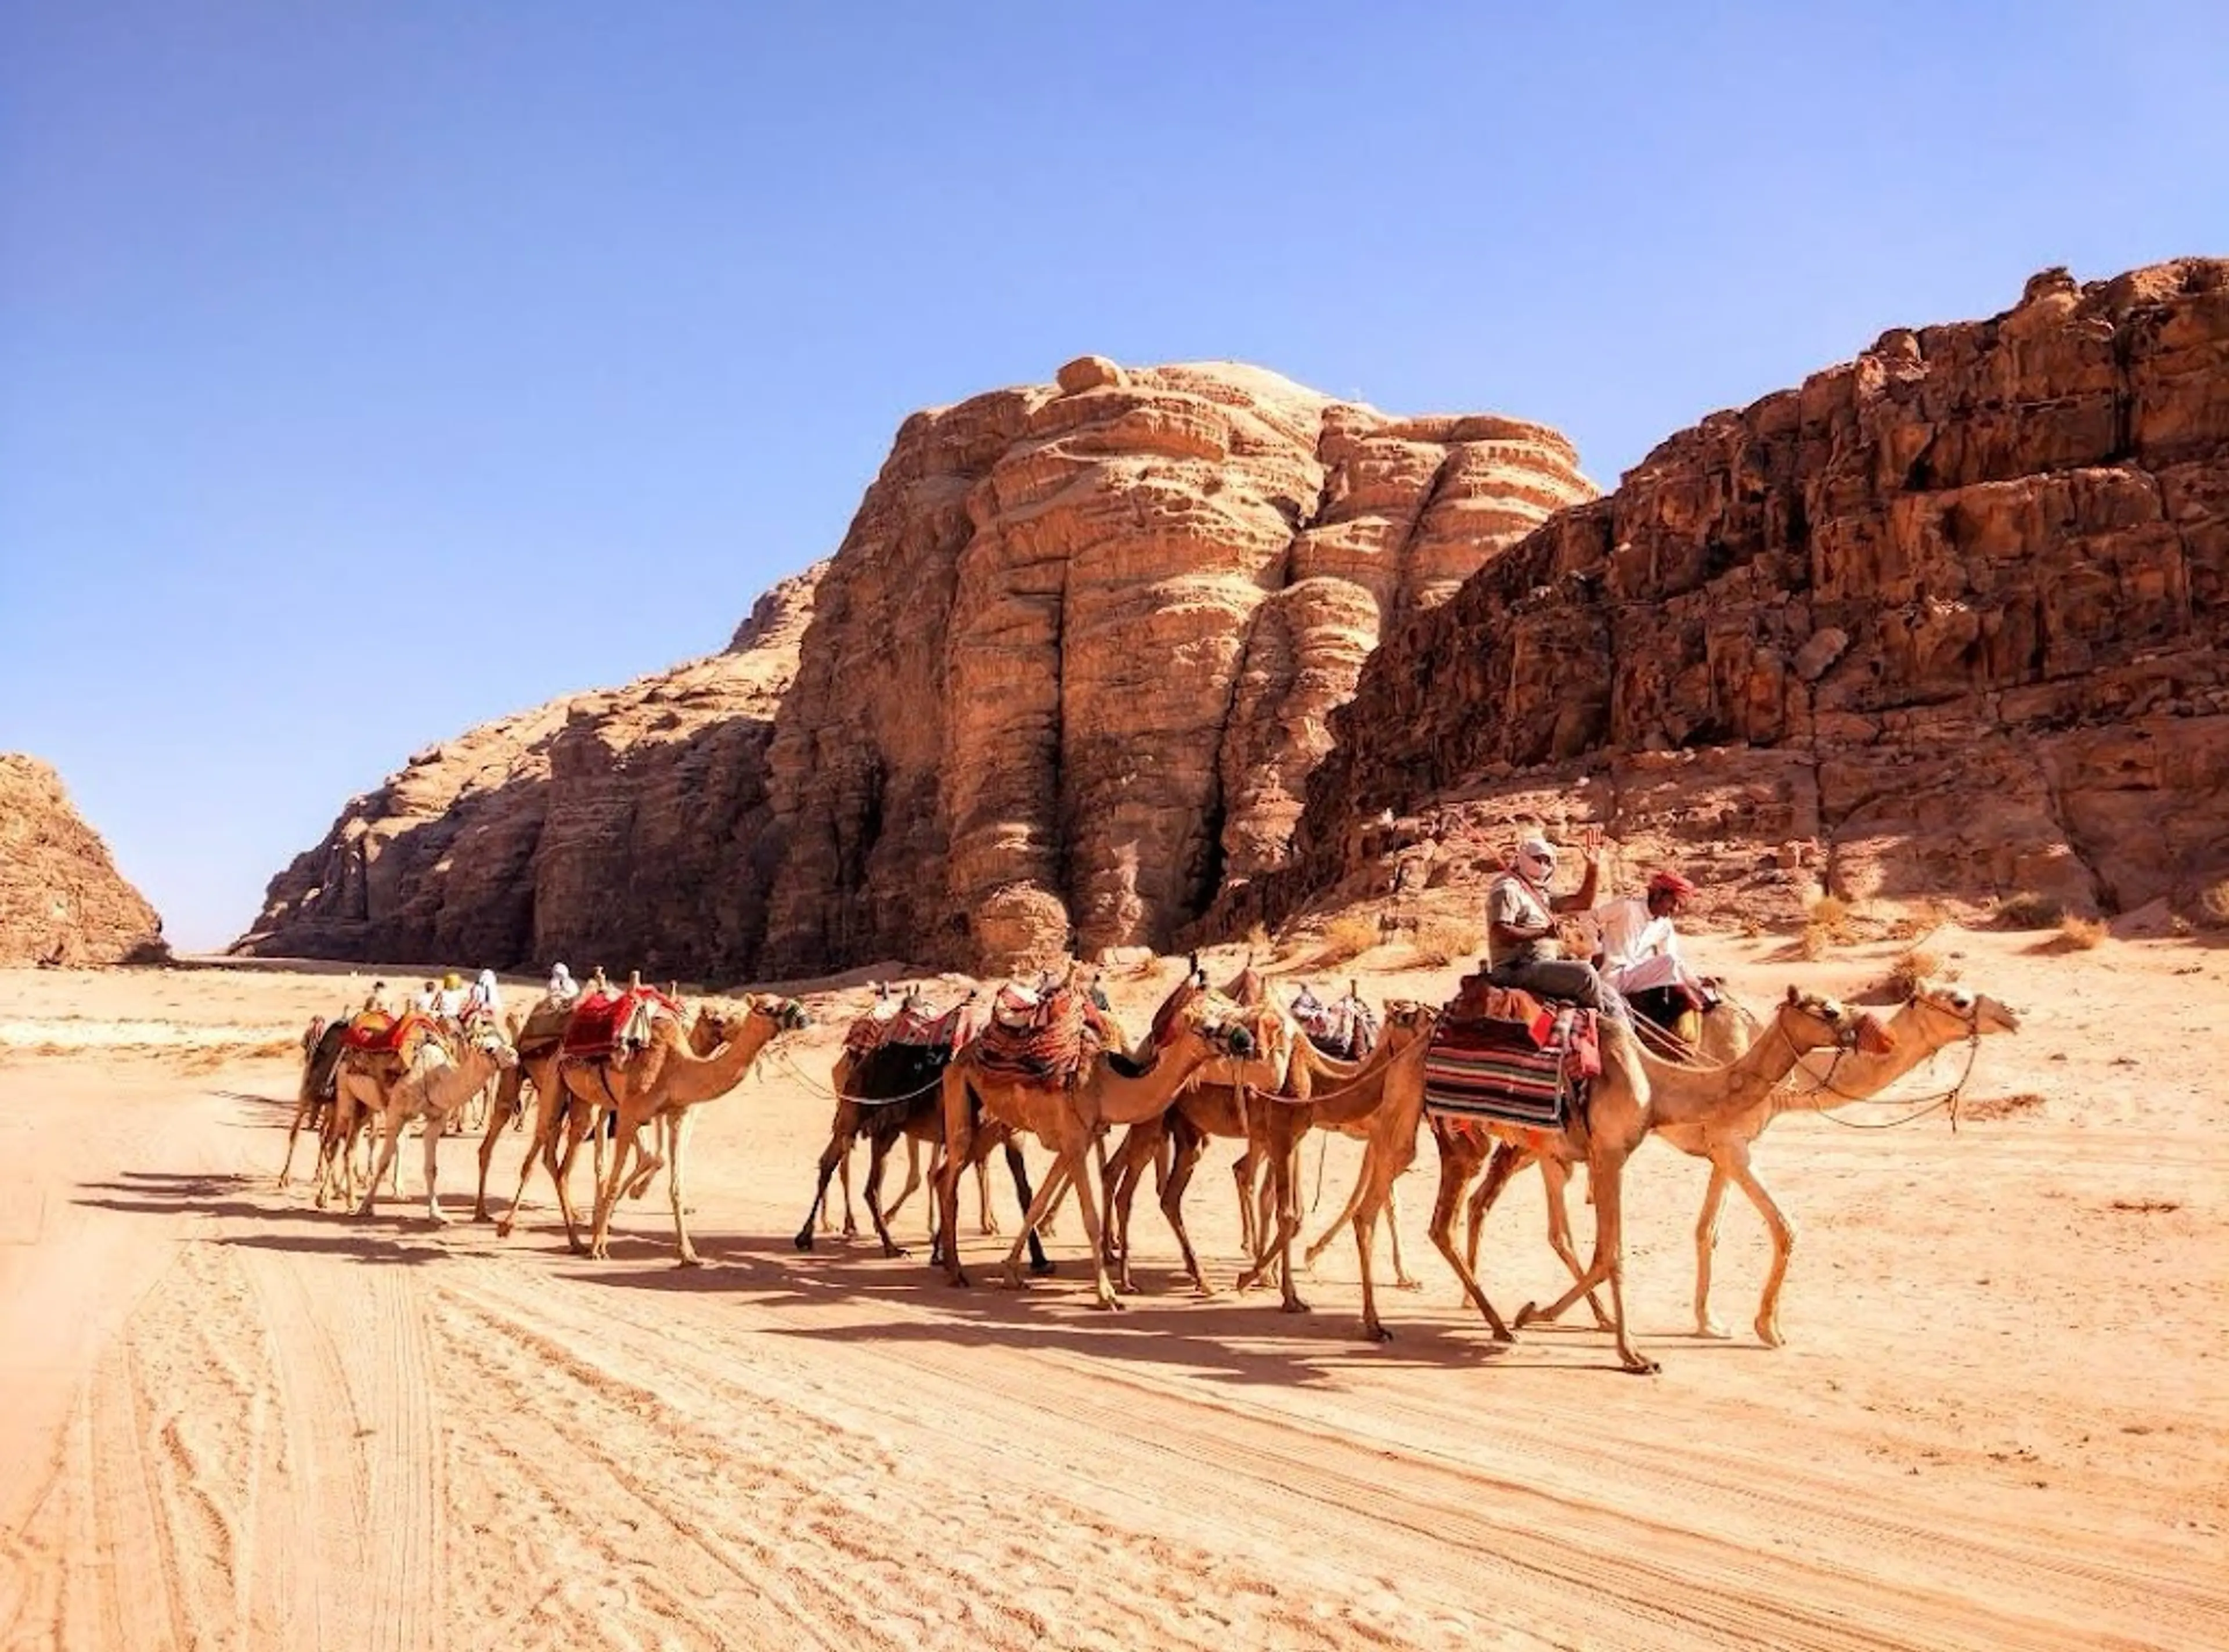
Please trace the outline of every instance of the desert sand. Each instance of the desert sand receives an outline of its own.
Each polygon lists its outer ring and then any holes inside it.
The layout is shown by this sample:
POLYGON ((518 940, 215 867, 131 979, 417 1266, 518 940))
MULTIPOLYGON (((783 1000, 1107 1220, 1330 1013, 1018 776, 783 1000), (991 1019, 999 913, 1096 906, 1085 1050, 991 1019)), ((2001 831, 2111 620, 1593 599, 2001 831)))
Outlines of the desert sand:
MULTIPOLYGON (((80 1648, 1358 1646, 2187 1648, 2229 1643, 2229 1223, 2223 1216, 2229 951, 2191 941, 2118 942, 2075 953, 2037 935, 1947 932, 1929 943, 1964 980, 2019 1006, 2024 1031, 1982 1047, 1959 1130, 1939 1112, 1890 1130, 1786 1118, 1760 1146, 1758 1165, 1801 1230, 1777 1352, 1747 1329, 1766 1246, 1753 1212, 1729 1208, 1716 1289, 1730 1342, 1691 1334, 1692 1229, 1706 1168, 1654 1143, 1631 1171, 1629 1291, 1635 1334, 1663 1372, 1627 1377, 1583 1320, 1496 1350, 1424 1237, 1433 1155, 1403 1183, 1404 1249, 1423 1289, 1385 1294, 1391 1344, 1360 1341, 1352 1243, 1327 1252, 1303 1318, 1228 1289, 1239 1254, 1225 1144, 1197 1179, 1189 1213, 1223 1292, 1203 1300, 1174 1284, 1175 1246, 1140 1202, 1139 1295, 1121 1315, 1093 1313, 1072 1209, 1052 1244, 1063 1274, 1025 1292, 950 1289, 925 1265, 919 1195, 897 1221, 915 1255, 886 1261, 870 1241, 792 1249, 828 1109, 818 1096, 858 988, 809 995, 821 1022, 700 1117, 691 1191, 703 1270, 677 1270, 661 1195, 622 1210, 608 1263, 568 1255, 544 1184, 509 1243, 469 1222, 473 1145, 444 1148, 451 1228, 423 1221, 414 1149, 403 1154, 405 1198, 359 1221, 275 1187, 303 1021, 344 1001, 345 973, 195 969, 0 973, 0 1645, 80 1648)), ((1801 964, 1770 937, 1702 945, 1752 1002, 1791 980, 1853 993, 1885 972, 1886 945, 1801 964)), ((1487 1228, 1484 1276, 1505 1308, 1562 1288, 1529 1174, 1487 1228)), ((1333 1142, 1313 1234, 1350 1184, 1359 1148, 1333 1142)), ((1441 993, 1454 976, 1371 970, 1371 996, 1441 993)), ((1939 1090, 1964 1064, 1948 1054, 1893 1093, 1939 1090)), ((1174 972, 1118 986, 1133 1021, 1174 972)), ((523 1141, 505 1135, 493 1185, 507 1198, 523 1141)), ((1882 1124, 1905 1110, 1885 1103, 1842 1115, 1882 1124)))

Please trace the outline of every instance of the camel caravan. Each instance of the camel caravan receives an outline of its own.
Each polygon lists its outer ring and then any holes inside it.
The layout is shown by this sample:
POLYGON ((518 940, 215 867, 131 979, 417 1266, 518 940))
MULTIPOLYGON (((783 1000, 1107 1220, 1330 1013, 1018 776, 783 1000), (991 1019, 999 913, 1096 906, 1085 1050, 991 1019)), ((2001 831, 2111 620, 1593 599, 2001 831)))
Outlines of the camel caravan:
POLYGON ((1674 922, 1693 886, 1673 871, 1654 873, 1644 894, 1597 905, 1603 843, 1590 832, 1579 889, 1555 895, 1556 848, 1528 837, 1487 892, 1487 958, 1445 1006, 1320 998, 1305 986, 1283 1003, 1252 961, 1215 988, 1195 958, 1134 1040, 1082 967, 967 991, 951 1004, 885 983, 850 1026, 825 1085, 776 1044, 811 1019, 798 1000, 764 994, 686 1006, 677 987, 574 982, 562 963, 531 1009, 504 1019, 492 974, 466 993, 434 988, 396 1014, 379 986, 357 1013, 311 1026, 280 1186, 305 1129, 316 1140, 315 1201, 372 1212, 384 1178, 399 1195, 398 1140, 408 1122, 421 1121, 427 1217, 444 1221, 435 1180, 439 1140, 472 1118, 481 1133, 474 1220, 489 1221, 488 1177, 505 1133, 524 1137, 517 1186, 495 1228, 507 1238, 524 1210, 537 1165, 547 1170, 569 1247, 603 1258, 616 1205, 666 1180, 678 1263, 697 1265, 685 1193, 693 1110, 732 1091, 770 1050, 833 1108, 795 1248, 808 1252, 837 1225, 829 1185, 840 1182, 843 1235, 857 1236, 851 1159, 865 1144, 861 1201, 885 1257, 906 1257, 890 1224, 916 1190, 927 1189, 928 1262, 955 1286, 968 1283, 958 1239, 962 1187, 973 1172, 977 1231, 994 1235, 988 1159, 1000 1151, 1024 1217, 1003 1261, 1010 1283, 1056 1270, 1045 1249, 1057 1209, 1073 1197, 1098 1307, 1116 1309, 1137 1289, 1131 1268, 1135 1196, 1149 1175, 1192 1290, 1214 1290, 1185 1224, 1185 1195, 1210 1143, 1231 1141, 1245 1289, 1275 1283, 1285 1312, 1307 1311, 1298 1282, 1340 1231, 1356 1242, 1365 1336, 1391 1337, 1377 1306, 1375 1238, 1385 1225, 1395 1283, 1416 1287, 1401 1257, 1397 1186, 1429 1130, 1440 1170, 1428 1233, 1496 1342, 1584 1303, 1628 1371, 1656 1369, 1629 1338, 1623 1294, 1625 1165, 1652 1135, 1711 1166, 1695 1227, 1694 1315, 1699 1335, 1727 1335, 1709 1306, 1712 1257, 1727 1189, 1738 1188, 1766 1223, 1773 1255, 1752 1325, 1775 1347, 1794 1230, 1750 1162, 1751 1146, 1776 1116, 1873 1099, 1936 1054, 1963 1045, 1965 1073, 1925 1105, 1956 1107, 1982 1038, 2019 1030, 2015 1012, 1986 994, 1922 983, 1886 1018, 1792 987, 1762 1015, 1745 1009, 1681 959, 1674 922), (1535 1164, 1545 1183, 1548 1244, 1571 1275, 1561 1298, 1503 1315, 1480 1279, 1484 1218, 1514 1175, 1535 1164), (1302 1247, 1302 1146, 1313 1130, 1361 1141, 1361 1173, 1338 1218, 1302 1247), (1575 1243, 1567 1195, 1580 1169, 1595 1215, 1590 1251, 1575 1243), (594 1157, 593 1202, 584 1225, 571 1186, 582 1144, 594 1157), (883 1202, 890 1154, 903 1144, 908 1173, 896 1199, 883 1202), (1053 1155, 1034 1186, 1019 1141, 1026 1135, 1053 1155))

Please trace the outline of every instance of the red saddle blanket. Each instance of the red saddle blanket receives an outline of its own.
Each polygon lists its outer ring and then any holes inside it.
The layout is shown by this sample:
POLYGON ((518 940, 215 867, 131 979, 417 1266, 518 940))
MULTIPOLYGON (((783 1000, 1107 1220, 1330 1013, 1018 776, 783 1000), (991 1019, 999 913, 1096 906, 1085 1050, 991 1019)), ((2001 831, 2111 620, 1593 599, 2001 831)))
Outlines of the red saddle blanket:
POLYGON ((433 1018, 419 1011, 409 1011, 398 1018, 382 1012, 367 1012, 351 1019, 343 1040, 343 1048, 360 1053, 408 1054, 424 1037, 438 1035, 439 1026, 433 1018))
POLYGON ((1043 993, 1031 993, 1012 988, 1003 988, 996 999, 989 1022, 973 1046, 980 1066, 988 1072, 1040 1085, 1063 1085, 1072 1082, 1104 1047, 1104 1035, 1091 1012, 1095 1007, 1082 989, 1063 987, 1043 993))
POLYGON ((638 1015, 645 1011, 664 1010, 678 1020, 684 1014, 681 1006, 660 991, 647 987, 588 994, 575 1006, 564 1033, 562 1053, 568 1057, 588 1059, 607 1057, 617 1049, 638 1015))

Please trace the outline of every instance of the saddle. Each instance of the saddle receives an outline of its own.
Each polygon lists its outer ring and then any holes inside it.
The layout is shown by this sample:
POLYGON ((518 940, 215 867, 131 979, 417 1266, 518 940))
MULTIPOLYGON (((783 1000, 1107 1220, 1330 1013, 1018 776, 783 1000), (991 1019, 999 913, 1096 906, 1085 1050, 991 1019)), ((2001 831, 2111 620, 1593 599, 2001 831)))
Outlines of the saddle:
POLYGON ((1466 978, 1435 1027, 1424 1059, 1425 1111, 1436 1117, 1494 1122, 1549 1129, 1563 1128, 1575 1108, 1583 1109, 1592 1079, 1602 1072, 1596 1012, 1570 1004, 1545 1003, 1528 992, 1493 987, 1480 971, 1466 978))
POLYGON ((1326 1005, 1304 984, 1293 1002, 1291 1013, 1311 1044, 1324 1054, 1340 1060, 1359 1060, 1376 1048, 1379 1031, 1375 1016, 1354 990, 1338 1002, 1326 1005))
POLYGON ((881 1002, 854 1021, 845 1034, 845 1049, 856 1057, 892 1045, 953 1051, 971 1040, 980 1026, 972 1009, 975 995, 971 992, 967 998, 947 1010, 936 1012, 916 993, 908 993, 903 1000, 881 1002))
POLYGON ((441 1030, 434 1017, 413 1009, 397 1018, 384 1012, 367 1012, 352 1018, 342 1039, 342 1049, 357 1054, 396 1056, 408 1064, 428 1038, 440 1038, 441 1030))
POLYGON ((989 1022, 973 1045, 977 1062, 986 1071, 1041 1085, 1071 1085, 1107 1045, 1106 1023, 1083 990, 1071 986, 1035 992, 1008 983, 992 999, 989 1022))
POLYGON ((632 987, 593 993, 581 999, 572 1010, 562 1037, 562 1058, 569 1061, 623 1060, 649 1042, 652 1025, 661 1012, 678 1020, 684 1014, 681 1005, 664 993, 650 987, 632 987))
POLYGON ((546 998, 536 1004, 519 1029, 515 1043, 522 1057, 539 1057, 559 1045, 562 1041, 577 1000, 556 1000, 546 998))

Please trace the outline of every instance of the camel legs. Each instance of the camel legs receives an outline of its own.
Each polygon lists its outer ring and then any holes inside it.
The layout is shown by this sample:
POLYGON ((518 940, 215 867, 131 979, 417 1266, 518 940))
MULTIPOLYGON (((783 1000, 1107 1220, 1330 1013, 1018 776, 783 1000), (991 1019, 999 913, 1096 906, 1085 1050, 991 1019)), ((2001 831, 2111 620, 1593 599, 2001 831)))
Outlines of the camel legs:
MULTIPOLYGON (((472 1218, 476 1223, 490 1220, 486 1202, 488 1181, 497 1142, 506 1126, 524 1117, 523 1085, 526 1077, 523 1068, 516 1066, 502 1072, 496 1082, 496 1098, 483 1123, 483 1132, 478 1153, 479 1180, 472 1218)), ((539 1090, 537 1086, 537 1116, 541 1109, 539 1090)))
POLYGON ((429 1110, 424 1117, 421 1134, 423 1147, 423 1170, 428 1219, 435 1225, 446 1225, 448 1219, 441 1211, 437 1191, 439 1145, 446 1128, 446 1116, 440 1112, 429 1110))
POLYGON ((1696 1276, 1693 1303, 1698 1336, 1723 1340, 1731 1335, 1726 1327, 1710 1315, 1709 1302, 1714 1254, 1725 1193, 1731 1180, 1714 1160, 1708 1186, 1695 1230, 1696 1276))
MULTIPOLYGON (((888 1225, 888 1215, 881 1203, 882 1181, 894 1136, 887 1129, 870 1137, 869 1162, 862 1190, 868 1214, 886 1257, 901 1257, 909 1254, 892 1239, 888 1225)), ((910 1136, 905 1138, 909 1148, 917 1148, 918 1143, 910 1136)), ((916 1164, 918 1154, 909 1154, 916 1164)))
POLYGON ((700 1266, 702 1262, 687 1230, 684 1178, 692 1114, 685 1109, 671 1121, 668 1175, 670 1199, 674 1220, 678 1265, 685 1267, 700 1266))
MULTIPOLYGON (((907 1180, 898 1194, 883 1211, 885 1219, 895 1219, 904 1204, 922 1183, 920 1140, 908 1134, 904 1138, 907 1163, 907 1180)), ((889 1150, 890 1143, 884 1146, 885 1156, 889 1150)))
POLYGON ((1714 1186, 1720 1168, 1750 1199, 1770 1229, 1775 1253, 1762 1294, 1754 1327, 1761 1341, 1771 1348, 1784 1346, 1777 1316, 1779 1297, 1790 1262, 1795 1241, 1794 1225, 1777 1205, 1750 1167, 1746 1143, 1725 1151, 1722 1160, 1714 1160, 1714 1186))
POLYGON ((857 1124, 857 1111, 847 1104, 840 1102, 830 1141, 818 1161, 815 1192, 802 1225, 792 1241, 799 1251, 811 1251, 814 1247, 816 1228, 826 1231, 827 1224, 824 1214, 829 1180, 839 1167, 846 1166, 857 1124))
POLYGON ((390 1109, 383 1112, 379 1122, 379 1144, 373 1168, 363 1198, 356 1212, 358 1216, 370 1215, 375 1206, 380 1180, 395 1162, 399 1140, 406 1122, 398 1109, 390 1109))
POLYGON ((278 1187, 282 1190, 287 1186, 298 1139, 306 1122, 312 1121, 324 1105, 320 1097, 312 1096, 299 1101, 290 1125, 285 1158, 278 1181, 278 1187))
POLYGON ((1384 1143, 1374 1136, 1365 1157, 1362 1177, 1352 1207, 1352 1223, 1359 1251, 1364 1332, 1367 1339, 1379 1341, 1391 1340, 1391 1334, 1380 1319, 1376 1309, 1371 1259, 1377 1219, 1389 1201, 1395 1180, 1413 1159, 1416 1147, 1412 1135, 1405 1141, 1397 1139, 1384 1143))
POLYGON ((1018 1285, 1022 1282, 1019 1259, 1025 1243, 1036 1235, 1038 1223, 1051 1212, 1068 1184, 1073 1185, 1093 1264, 1095 1305, 1103 1309, 1119 1309, 1122 1305, 1114 1291, 1106 1269, 1100 1217, 1090 1184, 1089 1155, 1094 1138, 1078 1131, 1063 1142, 1051 1170, 1027 1206, 1022 1230, 1005 1261, 1009 1281, 1018 1285))
MULTIPOLYGON (((619 1128, 612 1147, 608 1167, 603 1167, 597 1184, 588 1254, 594 1259, 608 1259, 608 1226, 626 1180, 626 1171, 630 1155, 641 1150, 638 1132, 643 1121, 627 1118, 627 1109, 619 1109, 619 1128)), ((677 1223, 680 1216, 677 1206, 677 1223)))
POLYGON ((1461 1134, 1440 1133, 1441 1167, 1440 1184, 1429 1229, 1432 1242, 1455 1271, 1468 1299, 1482 1313, 1497 1343, 1513 1340, 1508 1327, 1481 1289, 1469 1263, 1455 1244, 1452 1230, 1456 1210, 1472 1178, 1477 1174, 1484 1157, 1483 1147, 1477 1138, 1467 1131, 1461 1134))
MULTIPOLYGON (((535 1115, 521 1163, 517 1189, 504 1216, 498 1220, 496 1228, 498 1237, 508 1237, 516 1225, 537 1159, 547 1165, 553 1184, 561 1186, 557 1137, 566 1124, 570 1111, 562 1078, 551 1075, 546 1083, 538 1078, 535 1081, 535 1115)), ((484 1156, 491 1153, 492 1138, 484 1139, 482 1148, 484 1156)), ((579 1249, 568 1222, 568 1240, 575 1250, 579 1249)))
POLYGON ((1190 1181, 1208 1145, 1208 1138, 1179 1117, 1169 1132, 1173 1154, 1170 1172, 1160 1191, 1159 1205, 1179 1244, 1185 1274, 1201 1295, 1213 1294, 1188 1234, 1183 1214, 1183 1199, 1190 1181))
POLYGON ((1589 1160, 1590 1183, 1596 1212, 1596 1244, 1591 1263, 1570 1290, 1543 1313, 1529 1302, 1518 1315, 1518 1327, 1538 1319, 1552 1319, 1603 1284, 1609 1285, 1613 1333, 1621 1365, 1629 1372, 1645 1375, 1657 1371, 1657 1363, 1641 1355, 1629 1340, 1622 1292, 1622 1173, 1627 1148, 1616 1147, 1598 1149, 1589 1160))

